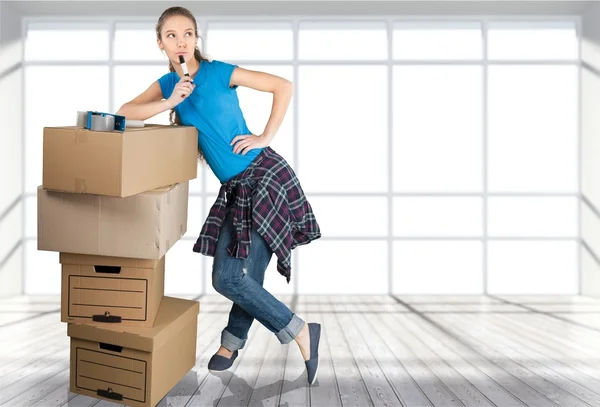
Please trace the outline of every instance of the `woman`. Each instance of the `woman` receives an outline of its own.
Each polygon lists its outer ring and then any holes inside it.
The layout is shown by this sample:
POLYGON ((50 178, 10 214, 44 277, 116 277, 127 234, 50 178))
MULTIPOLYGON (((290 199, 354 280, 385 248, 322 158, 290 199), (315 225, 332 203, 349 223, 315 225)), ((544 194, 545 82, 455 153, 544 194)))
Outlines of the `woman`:
POLYGON ((157 80, 144 92, 120 108, 118 113, 129 119, 145 120, 171 108, 171 123, 197 127, 199 134, 199 156, 204 158, 222 184, 219 195, 206 220, 193 250, 214 257, 212 279, 214 288, 233 302, 227 326, 221 333, 221 346, 208 363, 209 370, 224 370, 230 367, 247 340, 247 334, 254 318, 274 333, 282 344, 296 340, 306 365, 308 382, 313 384, 317 375, 320 323, 306 323, 262 287, 265 271, 274 252, 278 256, 277 270, 290 282, 291 249, 320 237, 320 231, 311 208, 292 169, 284 159, 268 146, 282 122, 292 95, 292 85, 288 80, 266 73, 248 70, 224 62, 204 59, 197 46, 199 36, 196 20, 189 10, 182 7, 171 7, 160 16, 156 28, 158 46, 169 59, 170 72, 157 80), (236 92, 238 85, 273 93, 273 105, 270 117, 262 135, 252 135, 246 125, 236 92), (190 75, 185 76, 180 60, 182 55, 190 75))

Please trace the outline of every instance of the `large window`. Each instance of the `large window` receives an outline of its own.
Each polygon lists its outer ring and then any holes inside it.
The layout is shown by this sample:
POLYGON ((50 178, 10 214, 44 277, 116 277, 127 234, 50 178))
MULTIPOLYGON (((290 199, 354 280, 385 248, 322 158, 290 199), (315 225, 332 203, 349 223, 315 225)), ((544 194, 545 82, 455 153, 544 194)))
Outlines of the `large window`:
MULTIPOLYGON (((323 239, 293 251, 292 285, 277 273, 275 256, 266 272, 265 285, 275 293, 395 293, 426 294, 529 293, 578 293, 579 259, 577 255, 579 206, 578 114, 579 64, 578 21, 567 19, 548 21, 473 19, 469 21, 406 19, 317 19, 237 20, 217 18, 201 22, 201 49, 209 57, 278 75, 295 82, 295 93, 287 115, 271 146, 292 164, 321 224, 323 239)), ((167 71, 167 62, 156 46, 153 21, 67 21, 58 23, 30 20, 27 25, 25 56, 25 148, 26 293, 60 292, 58 255, 36 250, 36 187, 41 183, 42 127, 73 124, 76 110, 115 111, 167 71)), ((167 254, 166 293, 175 294, 214 292, 210 282, 212 260, 190 251, 221 185, 208 167, 200 165, 198 178, 190 183, 188 233, 167 254)), ((268 120, 272 101, 270 94, 239 87, 238 93, 250 131, 259 135, 268 120)), ((167 111, 147 121, 166 124, 169 120, 167 111)))

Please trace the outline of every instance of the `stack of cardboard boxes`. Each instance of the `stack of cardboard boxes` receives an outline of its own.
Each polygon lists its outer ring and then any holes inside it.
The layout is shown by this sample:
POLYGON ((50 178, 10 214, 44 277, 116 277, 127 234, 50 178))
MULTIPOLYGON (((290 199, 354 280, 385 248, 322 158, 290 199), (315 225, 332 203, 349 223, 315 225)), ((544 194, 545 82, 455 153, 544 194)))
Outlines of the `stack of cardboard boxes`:
POLYGON ((76 393, 105 399, 132 406, 155 406, 195 364, 199 302, 164 296, 165 258, 168 251, 187 231, 188 181, 197 176, 197 131, 194 127, 149 125, 141 128, 128 128, 124 131, 103 132, 74 127, 44 127, 43 154, 43 185, 38 188, 38 250, 58 251, 62 270, 61 321, 68 323, 67 334, 71 339, 70 390, 76 393))

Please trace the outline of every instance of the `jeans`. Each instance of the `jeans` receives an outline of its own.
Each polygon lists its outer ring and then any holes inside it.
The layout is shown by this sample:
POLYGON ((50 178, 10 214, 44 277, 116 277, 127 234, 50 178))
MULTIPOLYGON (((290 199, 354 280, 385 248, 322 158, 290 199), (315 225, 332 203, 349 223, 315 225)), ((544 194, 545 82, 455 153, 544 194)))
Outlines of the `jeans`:
POLYGON ((233 226, 233 207, 229 207, 228 211, 221 229, 213 262, 212 283, 215 290, 233 302, 229 315, 228 323, 221 333, 221 345, 231 351, 242 349, 246 342, 248 333, 254 318, 276 335, 281 344, 286 344, 292 341, 304 326, 304 321, 295 314, 284 304, 263 288, 264 274, 273 254, 269 246, 253 228, 251 232, 251 243, 247 259, 236 258, 230 255, 227 250, 235 234, 235 230, 233 226))

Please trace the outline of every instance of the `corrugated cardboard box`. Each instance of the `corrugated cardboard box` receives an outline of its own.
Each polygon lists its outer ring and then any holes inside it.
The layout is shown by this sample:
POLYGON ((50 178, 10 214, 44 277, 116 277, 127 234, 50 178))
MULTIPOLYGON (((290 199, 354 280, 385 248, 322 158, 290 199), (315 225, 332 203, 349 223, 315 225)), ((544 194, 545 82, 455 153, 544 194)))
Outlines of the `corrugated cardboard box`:
POLYGON ((60 260, 62 269, 61 322, 89 323, 98 325, 117 324, 129 326, 152 327, 154 323, 164 291, 164 283, 165 257, 159 260, 149 260, 61 253, 60 260))
POLYGON ((123 197, 134 195, 146 191, 196 178, 197 174, 197 156, 198 134, 196 127, 182 126, 148 125, 142 128, 128 128, 123 132, 102 132, 73 127, 45 127, 43 141, 43 188, 78 193, 84 193, 123 197))
POLYGON ((46 190, 38 187, 38 249, 42 250, 83 254, 146 259, 159 259, 187 232, 188 181, 174 186, 159 189, 124 198, 87 194, 77 194, 46 190))
POLYGON ((121 327, 108 326, 104 327, 69 323, 67 333, 71 341, 70 391, 88 396, 102 398, 135 407, 155 406, 185 375, 195 365, 196 355, 197 321, 199 310, 199 302, 164 296, 153 328, 121 327))

